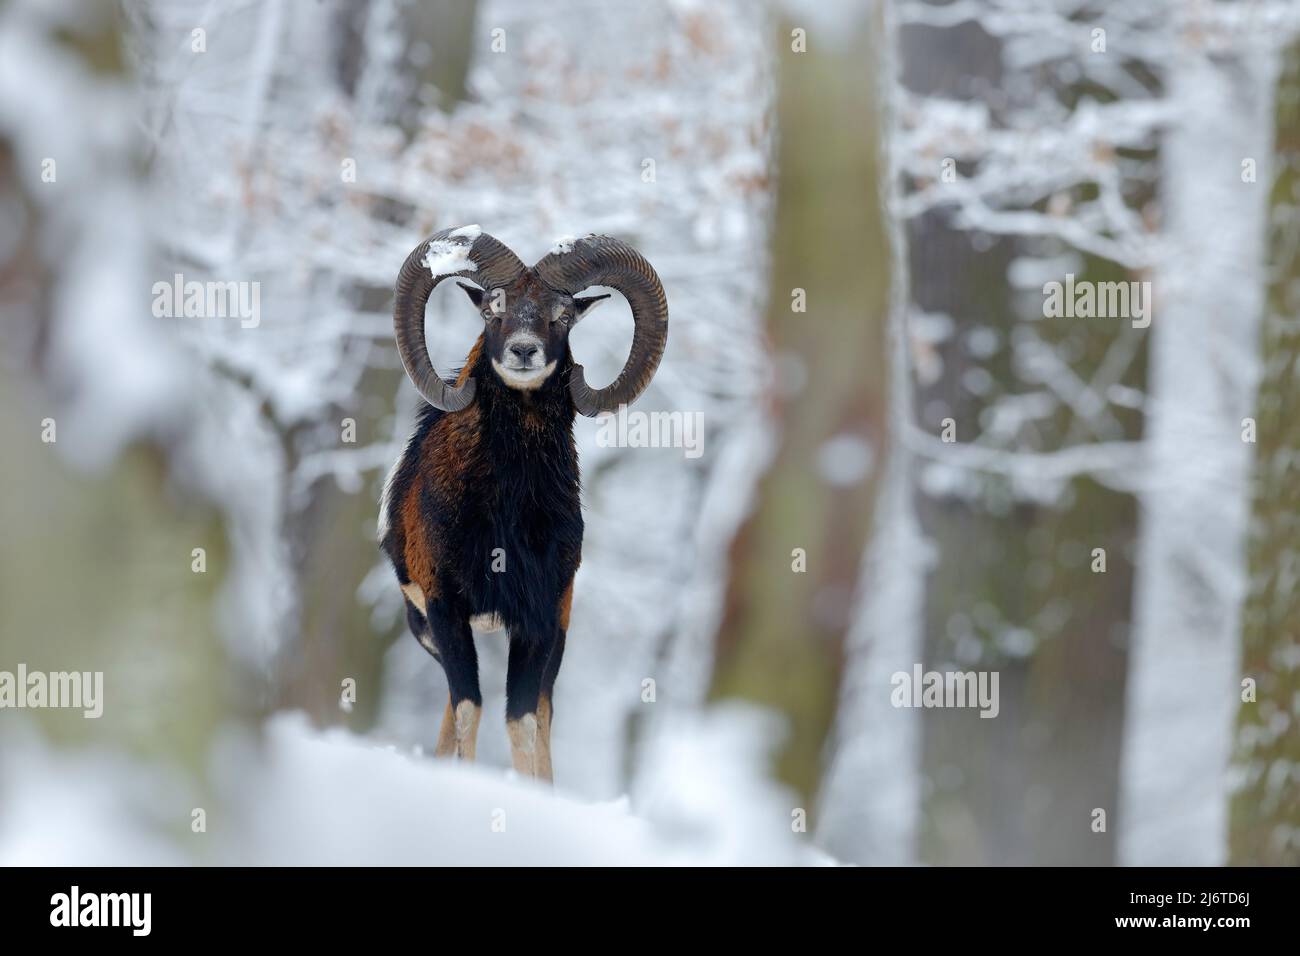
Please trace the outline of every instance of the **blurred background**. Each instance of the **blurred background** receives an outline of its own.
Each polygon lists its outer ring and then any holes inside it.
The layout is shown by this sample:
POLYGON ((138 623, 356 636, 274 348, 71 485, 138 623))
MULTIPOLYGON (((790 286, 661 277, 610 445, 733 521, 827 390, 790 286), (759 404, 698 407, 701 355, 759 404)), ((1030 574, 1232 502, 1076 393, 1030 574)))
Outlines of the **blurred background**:
MULTIPOLYGON (((56 709, 0 709, 0 863, 428 863, 1297 864, 1300 846, 1300 6, 1287 0, 980 0, 869 2, 263 0, 227 3, 0 0, 0 670, 103 672, 103 717, 56 709), (474 768, 431 761, 446 690, 440 668, 406 632, 399 591, 373 540, 381 486, 421 401, 404 377, 392 337, 392 282, 409 249, 435 229, 477 222, 532 263, 561 235, 612 234, 638 246, 662 276, 673 311, 668 354, 638 409, 701 416, 703 449, 604 447, 595 421, 577 422, 588 527, 554 722, 555 794, 512 779, 502 724, 505 638, 478 637, 486 711, 474 768), (895 673, 996 672, 999 712, 895 707, 895 673), (1150 319, 1053 315, 1046 290, 1067 281, 1149 289, 1150 319), (180 279, 258 290, 255 315, 169 315, 156 298, 180 279)), ((444 373, 469 352, 478 319, 456 290, 438 289, 428 311, 429 348, 444 373)), ((572 341, 594 381, 613 378, 632 338, 622 302, 577 328, 572 341)))

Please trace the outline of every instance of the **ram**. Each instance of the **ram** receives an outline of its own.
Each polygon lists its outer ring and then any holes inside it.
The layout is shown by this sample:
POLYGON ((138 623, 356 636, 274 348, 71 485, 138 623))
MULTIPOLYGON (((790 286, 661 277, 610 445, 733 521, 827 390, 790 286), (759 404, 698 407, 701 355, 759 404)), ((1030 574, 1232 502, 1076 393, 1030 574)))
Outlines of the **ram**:
POLYGON ((505 628, 509 637, 505 716, 513 765, 520 774, 551 780, 550 733, 553 689, 563 654, 583 536, 578 460, 572 427, 577 413, 592 416, 630 404, 644 391, 656 371, 667 341, 668 309, 663 287, 651 265, 625 242, 600 235, 562 242, 530 269, 504 245, 474 225, 437 232, 408 255, 397 280, 394 318, 397 346, 408 376, 428 404, 419 411, 413 434, 386 480, 380 507, 379 542, 393 566, 405 600, 408 625, 419 643, 443 665, 450 693, 436 748, 437 755, 473 759, 482 704, 473 629, 505 628), (592 389, 570 353, 569 330, 607 295, 578 296, 595 285, 611 287, 628 299, 634 322, 632 347, 622 371, 608 387, 592 389), (482 316, 484 328, 453 384, 444 381, 433 369, 424 335, 424 310, 434 286, 453 275, 478 285, 460 284, 482 316))

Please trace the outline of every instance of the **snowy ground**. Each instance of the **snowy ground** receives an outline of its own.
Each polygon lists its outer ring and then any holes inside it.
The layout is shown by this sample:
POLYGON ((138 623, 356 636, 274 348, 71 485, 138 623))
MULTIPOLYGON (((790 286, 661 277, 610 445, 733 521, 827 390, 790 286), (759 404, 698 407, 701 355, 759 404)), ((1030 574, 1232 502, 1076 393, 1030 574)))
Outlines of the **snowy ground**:
POLYGON ((789 797, 762 774, 763 740, 772 736, 767 718, 750 710, 723 708, 669 736, 647 754, 632 793, 613 803, 587 803, 492 768, 450 763, 376 746, 373 741, 338 730, 319 732, 296 713, 274 717, 259 742, 232 732, 217 746, 209 773, 216 793, 204 808, 191 779, 100 752, 53 751, 29 733, 5 744, 0 772, 0 865, 207 864, 396 865, 815 865, 830 862, 791 824, 797 815, 789 797), (195 809, 204 809, 206 831, 192 832, 195 809))

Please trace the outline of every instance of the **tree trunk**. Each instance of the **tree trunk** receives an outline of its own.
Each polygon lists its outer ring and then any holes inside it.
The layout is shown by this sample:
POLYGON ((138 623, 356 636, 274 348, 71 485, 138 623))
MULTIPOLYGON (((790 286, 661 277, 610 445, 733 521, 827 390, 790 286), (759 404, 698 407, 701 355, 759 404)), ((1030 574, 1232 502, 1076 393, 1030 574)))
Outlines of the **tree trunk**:
POLYGON ((821 777, 823 750, 834 715, 853 592, 870 521, 883 428, 883 331, 888 280, 876 141, 873 77, 856 52, 869 39, 862 22, 841 25, 851 44, 812 29, 806 53, 791 50, 791 23, 780 28, 779 167, 768 315, 771 342, 777 353, 778 380, 773 410, 780 439, 753 511, 735 540, 725 615, 718 636, 712 697, 742 697, 770 706, 788 719, 789 733, 779 750, 777 775, 806 798, 814 795, 821 777))
POLYGON ((1187 49, 1172 69, 1168 94, 1179 116, 1161 146, 1164 231, 1171 242, 1157 280, 1157 309, 1151 325, 1150 381, 1146 437, 1149 459, 1141 496, 1140 536, 1136 562, 1138 598, 1127 705, 1120 822, 1120 862, 1149 865, 1216 865, 1224 862, 1228 760, 1238 664, 1238 617, 1243 591, 1249 446, 1240 439, 1241 421, 1249 412, 1257 371, 1256 348, 1261 310, 1259 265, 1263 260, 1265 186, 1242 182, 1242 157, 1267 157, 1270 59, 1253 54, 1210 58, 1198 49, 1187 49))
MULTIPOLYGON (((816 831, 819 843, 838 859, 862 864, 905 865, 914 862, 920 801, 919 726, 912 713, 890 707, 890 676, 919 658, 926 555, 914 504, 915 460, 902 437, 914 419, 907 322, 910 294, 906 241, 898 204, 901 173, 891 158, 898 154, 887 139, 881 149, 883 207, 888 218, 889 309, 887 342, 888 432, 884 472, 859 586, 858 603, 847 642, 844 678, 835 727, 833 756, 822 791, 816 831)), ((893 130, 899 105, 897 97, 896 23, 887 8, 873 48, 880 66, 875 79, 880 129, 893 130)))
MULTIPOLYGON (((1237 788, 1230 805, 1229 860, 1235 864, 1300 866, 1300 788, 1294 779, 1300 762, 1300 734, 1296 727, 1300 674, 1296 653, 1300 635, 1300 418, 1295 412, 1300 405, 1300 161, 1300 46, 1297 42, 1285 52, 1283 76, 1277 88, 1274 169, 1268 214, 1269 271, 1262 338, 1263 376, 1256 402, 1257 441, 1251 518, 1248 541, 1249 588, 1242 616, 1241 679, 1255 682, 1253 695, 1244 687, 1219 688, 1240 700, 1232 765, 1237 788)), ((1255 188, 1262 191, 1269 180, 1261 175, 1255 188)))

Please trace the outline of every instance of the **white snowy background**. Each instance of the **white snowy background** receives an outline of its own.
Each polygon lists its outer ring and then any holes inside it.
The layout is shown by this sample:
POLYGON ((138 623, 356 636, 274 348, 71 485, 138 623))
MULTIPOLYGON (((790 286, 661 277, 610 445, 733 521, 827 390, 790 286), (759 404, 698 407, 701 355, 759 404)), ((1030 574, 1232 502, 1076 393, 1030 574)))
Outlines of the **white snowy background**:
MULTIPOLYGON (((1109 862, 1218 864, 1226 861, 1253 452, 1238 431, 1255 406, 1269 259, 1267 186, 1241 190, 1240 159, 1257 157, 1259 184, 1272 177, 1274 97, 1285 45, 1300 35, 1300 6, 1281 2, 955 0, 951 3, 562 2, 406 3, 11 0, 0 5, 0 282, 6 541, 0 547, 0 665, 106 671, 104 724, 0 711, 0 863, 802 864, 1025 860, 1025 832, 991 832, 961 801, 962 766, 934 763, 936 725, 889 705, 889 675, 923 661, 1051 661, 1053 629, 1088 603, 1016 619, 1016 600, 946 614, 955 510, 1070 514, 1084 481, 1132 500, 1131 606, 1120 612, 1123 680, 1105 685, 1115 730, 1109 862), (653 262, 668 290, 672 325, 666 360, 638 408, 702 414, 704 454, 599 446, 593 421, 578 421, 587 533, 556 706, 554 791, 513 778, 502 725, 505 638, 478 640, 486 706, 475 767, 430 760, 446 690, 439 666, 405 633, 399 592, 372 542, 380 483, 406 437, 419 399, 401 373, 392 337, 391 292, 398 264, 432 230, 476 222, 532 263, 560 236, 595 232, 625 237, 653 262), (844 653, 836 719, 814 805, 774 779, 770 759, 786 733, 781 714, 708 695, 734 543, 782 435, 770 408, 776 365, 767 347, 771 261, 779 71, 790 24, 803 26, 814 49, 869 36, 859 69, 876 73, 889 175, 879 184, 890 238, 888 448, 844 653), (1096 357, 1040 333, 1038 287, 1090 262, 1159 284, 1158 318, 1149 336, 1116 335, 1096 357), (1001 314, 929 308, 927 286, 959 281, 912 253, 957 235, 1010 305, 1001 314), (258 284, 260 319, 155 317, 150 289, 179 273, 192 280, 258 284), (949 83, 943 35, 963 36, 987 82, 949 83), (955 446, 939 441, 933 422, 964 407, 975 421, 955 446), (339 706, 340 681, 357 679, 357 704, 339 706), (964 170, 955 184, 936 178, 947 156, 964 170), (58 421, 56 445, 36 438, 47 415, 58 421), (195 583, 192 547, 211 562, 195 583), (1095 55, 1098 25, 1115 55, 1095 55)), ((572 344, 595 381, 615 375, 632 335, 621 300, 576 329, 572 344)), ((457 290, 439 289, 428 312, 429 350, 444 373, 464 358, 478 321, 457 290)), ((1011 759, 988 770, 1029 805, 1050 803, 1011 759)), ((998 747, 1045 731, 1008 706, 998 747)), ((1057 823, 1064 845, 1093 838, 1081 819, 1057 823)), ((1003 579, 1031 582, 1034 568, 1008 564, 1003 579)), ((1296 820, 1281 852, 1300 847, 1296 820)))

